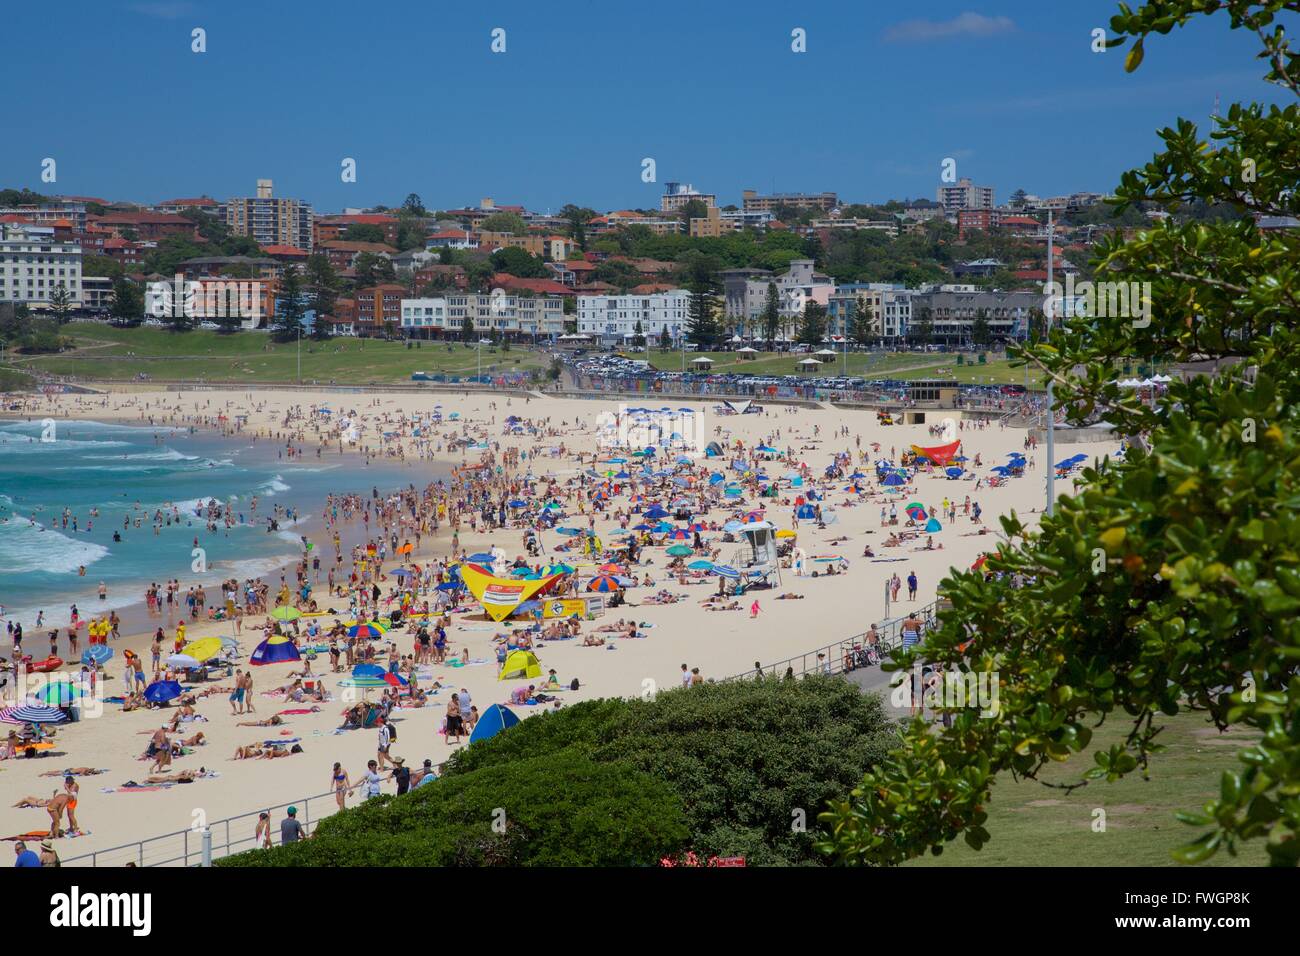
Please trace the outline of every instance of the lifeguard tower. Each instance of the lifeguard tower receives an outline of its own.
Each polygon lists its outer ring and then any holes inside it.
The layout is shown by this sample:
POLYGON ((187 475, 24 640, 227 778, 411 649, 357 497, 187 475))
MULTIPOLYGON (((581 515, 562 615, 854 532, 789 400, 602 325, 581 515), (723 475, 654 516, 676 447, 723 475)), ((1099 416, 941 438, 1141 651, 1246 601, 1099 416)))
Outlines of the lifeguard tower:
POLYGON ((748 522, 739 529, 749 547, 739 549, 734 556, 734 565, 746 585, 764 581, 772 586, 779 585, 781 580, 777 549, 776 527, 768 521, 748 522))

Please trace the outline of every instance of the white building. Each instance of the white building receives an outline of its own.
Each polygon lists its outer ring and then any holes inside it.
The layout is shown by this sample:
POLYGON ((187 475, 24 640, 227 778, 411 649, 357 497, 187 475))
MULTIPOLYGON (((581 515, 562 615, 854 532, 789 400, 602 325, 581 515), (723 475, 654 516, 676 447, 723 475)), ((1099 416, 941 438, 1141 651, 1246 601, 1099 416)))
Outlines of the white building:
POLYGON ((0 223, 0 301, 23 303, 34 309, 48 309, 52 292, 61 286, 69 293, 68 306, 78 310, 82 303, 81 271, 82 267, 82 250, 79 243, 54 241, 54 227, 27 223, 0 223))
POLYGON ((563 298, 549 296, 527 297, 495 289, 490 293, 456 293, 437 298, 401 299, 400 327, 405 335, 425 338, 438 337, 458 338, 463 334, 466 318, 471 320, 476 335, 499 334, 504 337, 519 339, 558 336, 564 332, 563 298))
POLYGON ((82 276, 82 310, 91 313, 107 313, 111 309, 113 302, 113 281, 110 277, 92 276, 82 276))
POLYGON ((434 330, 446 331, 447 299, 438 298, 401 299, 400 327, 404 335, 409 337, 416 333, 434 330))
POLYGON ((637 334, 637 327, 640 322, 640 333, 650 341, 657 341, 666 329, 670 338, 677 339, 685 331, 690 293, 684 289, 646 295, 586 295, 577 297, 577 333, 584 335, 593 335, 607 344, 621 344, 637 334))

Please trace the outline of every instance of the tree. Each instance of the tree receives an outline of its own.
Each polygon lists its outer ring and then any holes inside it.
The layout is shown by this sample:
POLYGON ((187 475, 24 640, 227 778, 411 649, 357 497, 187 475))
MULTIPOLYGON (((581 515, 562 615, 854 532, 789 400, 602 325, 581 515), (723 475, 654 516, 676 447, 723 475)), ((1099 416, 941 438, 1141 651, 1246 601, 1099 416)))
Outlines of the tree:
POLYGON ((50 310, 58 325, 62 325, 69 320, 73 302, 72 295, 64 285, 60 284, 49 293, 49 304, 50 310))
POLYGON ((441 247, 439 251, 439 263, 443 265, 449 265, 454 264, 454 257, 452 248, 449 245, 441 247))
POLYGON ((661 330, 659 337, 659 345, 662 351, 666 351, 670 349, 672 345, 672 338, 667 326, 666 324, 661 330))
POLYGON ((798 341, 811 346, 816 346, 822 343, 826 335, 827 324, 826 307, 816 302, 807 302, 798 325, 798 341))
POLYGON ((1206 781, 1207 802, 1178 816, 1199 831, 1173 858, 1194 864, 1249 840, 1261 841, 1276 866, 1300 863, 1300 682, 1295 677, 1300 605, 1300 514, 1293 505, 1300 490, 1300 339, 1300 236, 1289 230, 1260 230, 1254 216, 1296 216, 1300 207, 1294 188, 1300 153, 1300 59, 1273 23, 1284 2, 1207 3, 1202 0, 1152 0, 1111 17, 1112 46, 1131 44, 1124 64, 1130 73, 1141 65, 1145 40, 1226 12, 1232 28, 1258 36, 1269 81, 1288 105, 1233 104, 1206 137, 1187 119, 1161 131, 1162 149, 1146 166, 1123 174, 1113 200, 1119 210, 1150 202, 1175 211, 1194 201, 1231 204, 1238 218, 1210 222, 1163 220, 1126 239, 1117 234, 1099 242, 1092 264, 1108 281, 1139 284, 1114 314, 1072 318, 1012 352, 1053 379, 1056 399, 1071 425, 1102 415, 1128 443, 1124 457, 1084 471, 1082 489, 1033 529, 1014 516, 1002 519, 1003 540, 980 572, 954 571, 940 586, 951 606, 921 644, 895 656, 893 666, 907 669, 923 659, 944 670, 999 674, 999 705, 991 716, 961 708, 942 729, 913 720, 896 751, 825 815, 824 850, 846 864, 888 864, 933 851, 960 835, 977 850, 989 840, 986 809, 1000 774, 1033 779, 1047 763, 1068 762, 1091 747, 1093 728, 1115 719, 1128 731, 1120 742, 1090 754, 1076 787, 1161 771, 1160 736, 1165 717, 1190 709, 1218 729, 1239 728, 1240 768, 1206 781), (1116 384, 1115 369, 1126 362, 1208 362, 1219 371, 1179 380, 1146 402, 1116 384))
POLYGON ((934 328, 932 314, 932 309, 928 306, 919 306, 914 313, 913 320, 908 331, 908 335, 913 344, 924 347, 932 341, 934 328))
POLYGON ((646 337, 643 328, 642 322, 639 318, 635 323, 633 339, 633 345, 640 347, 644 347, 646 343, 646 337))
POLYGON ((690 220, 694 218, 706 218, 708 213, 708 206, 703 200, 697 199, 691 199, 681 206, 678 213, 678 217, 682 223, 684 228, 689 228, 690 220))
POLYGON ((331 330, 329 323, 322 321, 324 317, 332 315, 337 301, 338 277, 326 255, 314 254, 307 259, 305 269, 305 281, 310 307, 314 312, 316 320, 313 324, 312 337, 321 340, 329 338, 331 330))
POLYGON ((852 330, 852 338, 857 344, 865 346, 870 344, 876 337, 874 315, 871 304, 864 297, 859 296, 856 301, 853 315, 852 330))
POLYGON ((972 344, 978 347, 988 346, 992 340, 991 330, 986 309, 978 309, 972 322, 970 335, 972 344))
POLYGON ((475 325, 472 317, 466 314, 462 321, 461 329, 463 342, 469 343, 476 338, 475 325))
POLYGON ((1023 207, 1027 195, 1025 190, 1021 188, 1016 190, 1011 196, 1009 200, 1009 206, 1013 208, 1019 208, 1023 207))
POLYGON ((490 260, 493 268, 499 272, 504 272, 520 278, 548 278, 551 274, 543 260, 520 248, 514 247, 503 247, 491 253, 490 260))
POLYGON ((427 211, 424 206, 421 199, 417 193, 412 192, 407 195, 402 205, 402 210, 413 215, 422 217, 427 215, 427 211))
POLYGON ((772 350, 782 324, 778 288, 775 282, 769 282, 761 325, 762 335, 768 351, 772 350))
POLYGON ((365 242, 381 244, 386 243, 386 236, 383 228, 376 224, 354 223, 349 225, 342 235, 342 239, 349 242, 365 242))
POLYGON ((295 341, 301 334, 305 313, 304 297, 301 279, 296 266, 288 266, 284 271, 276 299, 276 314, 271 330, 271 336, 274 341, 280 342, 295 341))
POLYGON ((136 284, 123 276, 116 276, 113 281, 113 301, 110 314, 116 324, 129 325, 139 325, 144 316, 144 299, 142 291, 136 284))
POLYGON ((598 215, 595 210, 566 203, 559 212, 559 216, 567 221, 568 227, 568 234, 581 249, 585 250, 587 241, 585 225, 598 215))
POLYGON ((82 275, 96 277, 115 277, 124 274, 122 265, 110 257, 91 254, 83 256, 82 267, 82 275))
POLYGON ((487 216, 481 223, 480 230, 487 232, 507 233, 518 236, 526 235, 528 231, 527 226, 523 219, 518 213, 502 211, 487 216))
POLYGON ((392 262, 388 257, 368 252, 362 252, 356 258, 354 265, 357 288, 364 288, 381 283, 395 282, 396 276, 392 262))

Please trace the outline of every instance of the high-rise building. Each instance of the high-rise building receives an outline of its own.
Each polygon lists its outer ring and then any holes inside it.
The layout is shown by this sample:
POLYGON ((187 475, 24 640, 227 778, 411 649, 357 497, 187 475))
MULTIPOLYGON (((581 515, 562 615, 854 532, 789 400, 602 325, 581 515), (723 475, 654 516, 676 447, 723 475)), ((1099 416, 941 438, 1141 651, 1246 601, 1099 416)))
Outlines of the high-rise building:
POLYGON ((716 205, 716 196, 712 194, 707 194, 696 191, 691 184, 668 182, 665 186, 665 192, 661 197, 661 212, 667 213, 678 211, 692 200, 700 200, 706 207, 712 207, 716 205))
POLYGON ((936 199, 947 214, 955 213, 961 210, 990 209, 994 208, 994 187, 974 185, 969 178, 962 178, 955 184, 942 184, 937 191, 936 199))
POLYGON ((743 208, 747 212, 773 212, 780 207, 809 208, 829 212, 840 205, 836 192, 808 193, 795 193, 759 195, 756 190, 747 189, 742 191, 743 208))
POLYGON ((272 179, 258 179, 255 197, 231 198, 221 205, 221 216, 232 233, 253 238, 261 246, 291 246, 309 252, 314 248, 313 226, 314 214, 310 205, 300 200, 274 197, 272 179))

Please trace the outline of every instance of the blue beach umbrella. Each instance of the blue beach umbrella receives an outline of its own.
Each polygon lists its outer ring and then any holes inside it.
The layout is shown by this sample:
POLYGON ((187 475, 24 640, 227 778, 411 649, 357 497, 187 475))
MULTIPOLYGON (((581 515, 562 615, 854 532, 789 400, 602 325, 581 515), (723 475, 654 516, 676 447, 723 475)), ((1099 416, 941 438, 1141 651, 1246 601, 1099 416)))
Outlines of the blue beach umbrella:
POLYGON ((114 653, 113 649, 104 644, 95 644, 90 646, 81 654, 81 663, 88 665, 94 663, 101 666, 107 661, 113 657, 114 653))
POLYGON ((169 702, 182 694, 182 689, 179 683, 172 681, 156 681, 148 686, 144 693, 145 699, 152 703, 161 704, 169 702))
POLYGON ((34 723, 32 724, 58 723, 67 719, 67 715, 57 708, 25 704, 20 706, 6 708, 0 712, 0 721, 16 724, 34 723))

